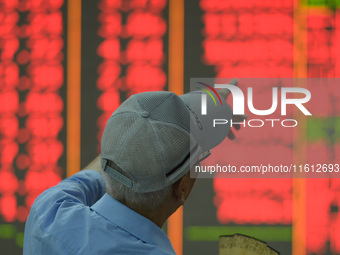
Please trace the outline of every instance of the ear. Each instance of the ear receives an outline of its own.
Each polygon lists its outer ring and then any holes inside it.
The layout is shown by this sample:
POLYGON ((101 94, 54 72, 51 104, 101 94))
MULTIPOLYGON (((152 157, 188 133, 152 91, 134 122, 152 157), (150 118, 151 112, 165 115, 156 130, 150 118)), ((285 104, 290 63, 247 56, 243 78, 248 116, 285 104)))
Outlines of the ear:
POLYGON ((186 185, 187 187, 186 182, 187 182, 186 177, 188 175, 186 175, 183 177, 175 183, 174 188, 174 194, 176 201, 179 205, 184 205, 185 200, 186 200, 185 196, 186 188, 187 190, 186 185))
POLYGON ((174 188, 174 194, 177 201, 180 205, 184 205, 185 202, 189 196, 195 182, 195 179, 191 179, 190 177, 190 173, 188 173, 175 183, 174 188))

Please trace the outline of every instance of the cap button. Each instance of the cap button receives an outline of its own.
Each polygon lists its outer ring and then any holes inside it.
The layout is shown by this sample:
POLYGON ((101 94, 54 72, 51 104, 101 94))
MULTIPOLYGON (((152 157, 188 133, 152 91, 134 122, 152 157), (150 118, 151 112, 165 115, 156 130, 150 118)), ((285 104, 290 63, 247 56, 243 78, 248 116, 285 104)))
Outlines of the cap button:
POLYGON ((141 116, 145 118, 149 117, 150 113, 149 115, 149 112, 145 111, 141 113, 141 116))

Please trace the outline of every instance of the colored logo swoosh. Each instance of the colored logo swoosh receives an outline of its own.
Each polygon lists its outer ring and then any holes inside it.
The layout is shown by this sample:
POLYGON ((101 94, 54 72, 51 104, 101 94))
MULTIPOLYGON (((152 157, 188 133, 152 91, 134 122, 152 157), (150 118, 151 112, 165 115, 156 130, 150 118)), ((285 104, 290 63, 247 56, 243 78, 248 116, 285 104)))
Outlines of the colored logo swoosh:
MULTIPOLYGON (((219 95, 215 89, 215 88, 209 85, 202 82, 196 82, 208 88, 212 91, 213 91, 215 95, 216 95, 219 100, 219 101, 222 106, 222 101, 219 95)), ((198 88, 204 91, 208 94, 210 95, 210 96, 213 100, 215 104, 216 105, 217 105, 215 100, 213 96, 208 90, 202 88, 198 88)))

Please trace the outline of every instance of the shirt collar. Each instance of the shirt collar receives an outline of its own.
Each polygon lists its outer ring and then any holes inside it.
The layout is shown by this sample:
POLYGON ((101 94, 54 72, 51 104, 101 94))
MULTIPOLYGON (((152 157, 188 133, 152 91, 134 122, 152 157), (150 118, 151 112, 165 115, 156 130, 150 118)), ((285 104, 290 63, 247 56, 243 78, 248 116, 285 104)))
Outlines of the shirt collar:
POLYGON ((155 223, 134 211, 113 198, 109 195, 106 192, 103 197, 96 202, 91 208, 111 222, 133 235, 147 243, 155 245, 165 250, 175 254, 172 246, 167 236, 155 223))

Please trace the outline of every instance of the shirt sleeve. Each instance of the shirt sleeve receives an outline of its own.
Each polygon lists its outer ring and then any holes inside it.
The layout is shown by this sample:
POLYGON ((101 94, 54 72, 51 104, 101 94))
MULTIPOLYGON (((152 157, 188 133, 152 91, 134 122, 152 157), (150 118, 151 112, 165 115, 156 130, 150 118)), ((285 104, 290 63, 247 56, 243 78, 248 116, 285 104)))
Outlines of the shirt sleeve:
POLYGON ((61 195, 65 199, 72 201, 76 203, 80 203, 86 206, 91 206, 104 195, 105 191, 105 183, 100 173, 96 171, 90 170, 83 170, 72 176, 60 182, 58 185, 54 187, 56 189, 55 192, 61 195))
POLYGON ((83 170, 68 178, 62 181, 57 185, 48 189, 39 196, 34 203, 36 205, 40 203, 43 199, 45 206, 48 199, 52 203, 56 202, 61 203, 62 201, 73 202, 85 205, 86 206, 91 206, 104 195, 105 191, 105 183, 100 173, 92 170, 83 170))
POLYGON ((63 224, 69 224, 64 220, 74 211, 81 211, 97 202, 105 193, 105 183, 100 173, 92 170, 84 170, 62 181, 57 185, 45 191, 37 198, 32 206, 30 213, 26 222, 24 244, 24 254, 32 254, 37 255, 44 254, 74 254, 69 250, 65 253, 64 250, 57 246, 59 244, 54 239, 57 233, 66 228, 63 224), (51 249, 56 250, 61 249, 61 253, 45 253, 46 249, 51 249))

